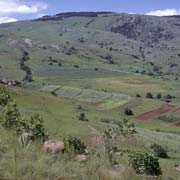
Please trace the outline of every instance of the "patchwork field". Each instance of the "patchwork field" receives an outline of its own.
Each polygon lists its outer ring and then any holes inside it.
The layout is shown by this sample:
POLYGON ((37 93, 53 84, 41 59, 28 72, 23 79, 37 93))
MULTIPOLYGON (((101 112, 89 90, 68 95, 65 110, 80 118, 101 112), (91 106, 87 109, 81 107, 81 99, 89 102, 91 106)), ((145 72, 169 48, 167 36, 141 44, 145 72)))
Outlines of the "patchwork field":
POLYGON ((130 96, 121 94, 112 93, 97 91, 89 89, 83 89, 67 87, 49 86, 45 87, 43 87, 43 88, 39 90, 42 91, 52 93, 57 96, 68 98, 76 100, 80 102, 85 102, 89 103, 96 104, 98 108, 103 110, 107 109, 111 109, 116 108, 120 106, 128 103, 130 99, 130 96))

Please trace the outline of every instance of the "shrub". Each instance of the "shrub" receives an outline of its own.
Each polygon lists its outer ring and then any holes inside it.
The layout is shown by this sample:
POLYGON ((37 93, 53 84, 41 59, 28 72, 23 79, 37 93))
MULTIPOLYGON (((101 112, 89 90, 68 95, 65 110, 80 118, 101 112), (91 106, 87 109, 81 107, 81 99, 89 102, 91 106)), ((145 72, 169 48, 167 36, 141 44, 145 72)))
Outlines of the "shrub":
POLYGON ((104 146, 105 154, 106 154, 109 161, 111 165, 113 165, 117 164, 117 163, 116 159, 114 155, 115 155, 115 152, 117 152, 117 147, 115 146, 114 139, 114 131, 113 127, 109 127, 108 129, 104 131, 103 136, 104 146))
POLYGON ((12 101, 12 100, 9 93, 5 88, 6 87, 0 87, 0 106, 4 107, 5 106, 10 102, 12 101))
POLYGON ((77 138, 70 135, 68 137, 64 139, 65 147, 65 152, 70 153, 80 154, 85 153, 86 146, 85 145, 81 140, 77 138))
POLYGON ((79 68, 79 65, 74 65, 74 68, 79 68))
POLYGON ((140 98, 142 96, 140 94, 136 94, 136 97, 140 98))
POLYGON ((80 37, 78 40, 79 42, 84 43, 85 41, 84 37, 80 37))
POLYGON ((165 99, 169 100, 173 98, 174 97, 169 94, 168 93, 165 97, 164 95, 164 99, 165 99))
POLYGON ((161 99, 162 97, 161 93, 158 93, 157 95, 157 99, 161 99))
POLYGON ((80 113, 79 120, 82 121, 88 121, 88 120, 85 115, 85 113, 80 113))
POLYGON ((152 155, 148 153, 140 154, 142 153, 135 153, 137 154, 133 154, 129 155, 129 162, 130 164, 137 174, 153 175, 157 176, 162 174, 161 167, 160 169, 158 158, 153 155, 152 155))
POLYGON ((2 126, 6 129, 10 130, 11 129, 15 129, 17 131, 20 129, 21 125, 21 119, 22 121, 21 114, 19 112, 16 104, 12 102, 13 103, 9 103, 4 110, 4 117, 1 122, 2 126))
POLYGON ((81 105, 78 105, 77 109, 80 110, 82 110, 83 109, 81 105))
POLYGON ((160 67, 158 66, 154 66, 153 69, 154 72, 159 72, 160 71, 160 67))
POLYGON ((46 141, 48 138, 47 132, 45 128, 43 119, 42 118, 39 114, 34 114, 36 115, 33 115, 29 121, 28 121, 26 125, 25 123, 25 127, 24 127, 26 131, 31 133, 33 134, 35 139, 46 141))
POLYGON ((124 136, 124 137, 135 134, 136 133, 137 133, 134 123, 130 122, 129 121, 128 119, 124 119, 121 124, 118 124, 118 130, 122 133, 120 134, 124 136))
POLYGON ((153 99, 153 97, 152 93, 148 92, 146 95, 146 99, 147 98, 153 99))
POLYGON ((16 131, 18 133, 27 132, 32 133, 35 139, 40 139, 44 141, 47 140, 48 136, 45 128, 43 119, 41 118, 39 114, 36 114, 32 116, 30 120, 27 120, 23 119, 18 109, 16 104, 14 103, 9 94, 5 89, 0 89, 0 105, 3 106, 3 117, 1 121, 1 125, 6 129, 10 130, 12 129, 16 131))
POLYGON ((45 128, 43 123, 44 123, 42 118, 38 115, 40 114, 34 114, 36 115, 32 116, 30 120, 27 120, 23 119, 18 109, 16 104, 13 103, 12 106, 10 103, 7 107, 5 111, 5 114, 3 119, 1 122, 2 126, 6 129, 9 129, 7 130, 13 129, 19 134, 23 132, 28 132, 32 134, 33 134, 34 138, 39 140, 43 140, 43 141, 47 140, 48 136, 45 128))
POLYGON ((50 93, 54 96, 58 96, 57 95, 55 91, 53 91, 50 93))
POLYGON ((166 151, 162 146, 157 144, 154 144, 149 147, 154 151, 154 153, 155 155, 160 158, 168 158, 167 152, 166 151))
POLYGON ((132 110, 129 108, 125 108, 124 112, 125 114, 130 116, 134 114, 132 110))

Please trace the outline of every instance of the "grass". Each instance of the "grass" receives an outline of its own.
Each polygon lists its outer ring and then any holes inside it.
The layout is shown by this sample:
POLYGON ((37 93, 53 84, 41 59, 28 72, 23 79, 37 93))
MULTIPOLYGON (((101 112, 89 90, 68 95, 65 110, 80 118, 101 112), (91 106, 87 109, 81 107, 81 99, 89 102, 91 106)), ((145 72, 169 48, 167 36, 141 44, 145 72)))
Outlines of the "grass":
MULTIPOLYGON (((132 169, 127 168, 127 171, 123 172, 112 167, 108 163, 106 157, 102 156, 98 158, 90 155, 88 161, 84 164, 74 161, 74 159, 69 158, 64 155, 59 155, 55 157, 42 153, 42 144, 37 143, 33 144, 27 151, 23 151, 19 146, 19 143, 16 137, 12 133, 8 133, 1 129, 0 134, 0 139, 2 143, 0 145, 0 150, 2 153, 7 152, 2 157, 8 157, 3 160, 3 164, 0 169, 2 173, 1 178, 25 178, 33 177, 37 179, 45 178, 50 179, 60 177, 74 177, 74 179, 94 179, 98 178, 111 179, 118 179, 120 176, 125 179, 127 177, 137 179, 141 179, 143 178, 135 175, 132 169), (10 142, 6 140, 10 138, 10 142), (12 172, 8 170, 12 168, 12 172), (97 167, 104 167, 102 169, 97 167)), ((71 134, 80 138, 91 148, 90 137, 91 132, 87 125, 89 125, 97 129, 102 133, 108 125, 99 121, 101 119, 106 118, 120 120, 126 116, 119 113, 120 109, 118 108, 103 110, 98 109, 92 104, 85 102, 79 102, 76 100, 59 97, 54 96, 50 94, 28 89, 18 88, 13 88, 9 87, 23 115, 27 117, 37 112, 41 114, 44 120, 50 136, 50 139, 61 140, 69 134, 71 134), (89 122, 80 122, 77 117, 81 112, 84 112, 89 120, 89 122), (82 110, 78 109, 78 105, 82 105, 82 110)), ((154 122, 145 122, 143 123, 139 122, 138 127, 144 126, 144 128, 139 129, 137 135, 138 141, 131 139, 119 144, 119 148, 133 152, 141 151, 142 152, 150 151, 149 147, 152 143, 156 143, 160 144, 167 149, 170 159, 164 160, 160 159, 161 167, 163 171, 163 177, 164 179, 169 177, 177 179, 178 175, 175 169, 174 165, 179 163, 179 134, 156 132, 146 129, 151 129, 151 125, 157 126, 154 122)), ((121 165, 121 168, 128 166, 128 155, 125 150, 124 156, 117 156, 118 161, 121 165)), ((164 125, 161 130, 165 129, 164 125)), ((161 122, 165 125, 167 123, 161 122)))
MULTIPOLYGON (((0 25, 0 32, 2 43, 0 43, 0 78, 22 80, 26 74, 20 70, 18 59, 22 56, 20 45, 28 51, 30 58, 26 63, 33 73, 34 82, 28 83, 24 83, 22 87, 8 87, 15 98, 21 112, 24 116, 29 118, 33 113, 38 113, 43 117, 51 139, 61 140, 69 134, 76 136, 83 140, 91 148, 90 139, 91 131, 88 125, 96 129, 102 133, 108 125, 101 122, 101 119, 110 119, 120 121, 126 117, 138 127, 138 143, 131 140, 123 144, 119 144, 120 148, 134 152, 139 151, 145 152, 150 151, 149 145, 153 143, 158 143, 167 149, 170 159, 164 160, 160 158, 160 163, 163 171, 163 175, 162 179, 168 179, 168 177, 175 179, 180 178, 173 165, 179 164, 179 154, 178 150, 180 147, 179 140, 180 128, 173 125, 175 121, 180 117, 171 112, 167 114, 163 117, 146 121, 138 121, 136 118, 137 115, 159 108, 164 102, 161 100, 144 98, 147 92, 151 92, 155 98, 159 92, 163 96, 169 94, 177 96, 173 101, 179 108, 180 104, 180 81, 174 78, 179 76, 179 66, 173 69, 170 67, 172 63, 180 63, 177 56, 179 47, 179 29, 174 26, 176 19, 172 21, 162 18, 141 16, 142 22, 150 22, 143 33, 152 30, 157 26, 162 26, 168 31, 175 31, 174 38, 170 41, 166 41, 160 38, 160 42, 152 47, 146 45, 141 39, 146 41, 145 34, 135 40, 126 37, 121 34, 110 32, 111 27, 121 24, 121 19, 128 20, 129 15, 108 15, 107 17, 99 16, 86 27, 84 26, 93 18, 81 17, 73 17, 59 21, 37 22, 26 21, 3 25, 0 25), (152 62, 156 65, 160 66, 163 76, 157 76, 153 71, 152 62), (134 116, 126 116, 123 110, 127 107, 131 108, 134 112, 134 116), (83 122, 78 120, 79 114, 84 112, 89 121, 83 122), (154 76, 149 76, 135 73, 136 70, 149 72, 153 72, 154 76), (31 39, 33 45, 31 48, 27 48, 24 40, 27 38, 31 39), (66 52, 73 47, 77 50, 69 56, 66 52), (143 52, 145 56, 145 62, 140 51, 140 46, 144 47, 143 52), (56 60, 50 66, 49 56, 56 60), (109 54, 115 64, 110 64, 108 58, 109 54), (82 37, 86 40, 82 43, 78 39, 82 37), (140 94, 142 98, 136 98, 136 94, 140 94), (54 92, 58 96, 53 96, 51 92, 54 92), (166 49, 163 44, 168 45, 166 49), (135 59, 132 55, 139 57, 135 59), (73 66, 78 64, 79 68, 73 66), (58 66, 60 62, 62 66, 58 66)), ((0 158, 2 162, 0 169, 0 178, 35 179, 54 179, 58 177, 62 178, 67 177, 75 179, 90 179, 94 180, 99 179, 119 179, 122 175, 122 179, 143 179, 134 174, 133 170, 128 167, 128 154, 119 157, 119 163, 123 165, 119 172, 109 165, 105 156, 99 158, 91 156, 87 163, 81 164, 72 159, 62 155, 55 157, 42 153, 42 144, 33 144, 28 151, 23 151, 19 146, 17 139, 13 134, 2 131, 0 133, 0 158), (124 167, 127 169, 124 173, 119 173, 124 167)))

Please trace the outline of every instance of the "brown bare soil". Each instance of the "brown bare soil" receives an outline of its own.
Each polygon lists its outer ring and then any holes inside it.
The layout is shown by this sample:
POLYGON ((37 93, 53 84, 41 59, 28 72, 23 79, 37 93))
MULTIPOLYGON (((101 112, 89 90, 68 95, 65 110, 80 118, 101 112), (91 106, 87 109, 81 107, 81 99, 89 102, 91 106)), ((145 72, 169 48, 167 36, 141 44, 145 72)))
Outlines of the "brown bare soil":
POLYGON ((140 115, 136 117, 137 119, 142 120, 147 120, 155 118, 161 116, 161 115, 169 112, 175 109, 176 107, 175 105, 165 104, 164 103, 161 107, 153 111, 148 112, 140 115))
POLYGON ((180 108, 175 109, 173 112, 177 113, 175 114, 180 114, 180 108))
POLYGON ((93 146, 97 146, 102 144, 102 141, 100 132, 93 128, 94 127, 88 126, 91 130, 91 139, 90 139, 92 147, 93 146))
POLYGON ((180 127, 180 122, 179 122, 174 125, 180 127))

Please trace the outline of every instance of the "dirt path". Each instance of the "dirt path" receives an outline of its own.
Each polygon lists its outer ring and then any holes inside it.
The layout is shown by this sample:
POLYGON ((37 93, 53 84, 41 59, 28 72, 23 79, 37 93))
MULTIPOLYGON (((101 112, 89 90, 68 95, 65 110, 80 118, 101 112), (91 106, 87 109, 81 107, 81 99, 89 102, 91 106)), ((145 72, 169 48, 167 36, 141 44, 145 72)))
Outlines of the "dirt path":
POLYGON ((165 104, 164 103, 161 107, 153 111, 148 112, 140 115, 136 117, 137 119, 142 120, 147 120, 159 117, 160 116, 163 114, 167 113, 174 110, 176 107, 175 105, 165 104))
POLYGON ((175 109, 173 112, 177 113, 175 114, 180 114, 180 108, 175 109))
POLYGON ((91 143, 93 146, 97 146, 102 144, 102 140, 100 132, 95 129, 89 125, 88 126, 91 130, 91 134, 90 139, 91 143))

